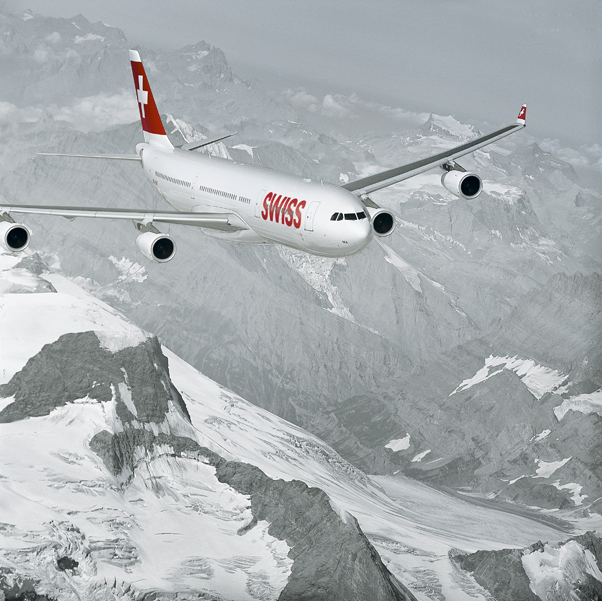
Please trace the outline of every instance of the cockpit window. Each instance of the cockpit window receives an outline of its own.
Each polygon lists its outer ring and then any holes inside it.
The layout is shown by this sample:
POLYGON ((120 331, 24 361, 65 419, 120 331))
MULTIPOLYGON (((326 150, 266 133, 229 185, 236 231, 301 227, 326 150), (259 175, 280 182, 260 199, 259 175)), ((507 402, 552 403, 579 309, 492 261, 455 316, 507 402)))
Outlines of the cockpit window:
POLYGON ((367 218, 365 212, 360 212, 358 213, 357 214, 357 218, 360 220, 367 218))
POLYGON ((339 221, 343 220, 343 215, 344 214, 340 213, 339 212, 337 221, 339 221))
POLYGON ((345 220, 357 220, 357 215, 354 213, 348 213, 350 214, 345 214, 345 220))
POLYGON ((336 221, 338 218, 339 214, 340 213, 336 212, 331 216, 331 219, 329 220, 336 221))

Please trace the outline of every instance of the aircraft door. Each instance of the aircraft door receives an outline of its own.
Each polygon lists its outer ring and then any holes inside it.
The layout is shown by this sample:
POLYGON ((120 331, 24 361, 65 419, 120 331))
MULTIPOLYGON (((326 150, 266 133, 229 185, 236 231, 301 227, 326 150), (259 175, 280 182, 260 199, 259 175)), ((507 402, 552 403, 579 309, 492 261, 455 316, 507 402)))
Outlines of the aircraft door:
POLYGON ((320 203, 319 201, 313 201, 309 206, 306 214, 304 230, 308 231, 313 231, 313 224, 316 211, 320 203))
POLYGON ((194 201, 196 198, 196 190, 199 178, 199 175, 196 175, 192 183, 191 192, 191 197, 194 201))
POLYGON ((261 217, 262 203, 262 202, 266 195, 266 190, 262 190, 259 194, 256 199, 255 210, 255 217, 259 218, 261 217))

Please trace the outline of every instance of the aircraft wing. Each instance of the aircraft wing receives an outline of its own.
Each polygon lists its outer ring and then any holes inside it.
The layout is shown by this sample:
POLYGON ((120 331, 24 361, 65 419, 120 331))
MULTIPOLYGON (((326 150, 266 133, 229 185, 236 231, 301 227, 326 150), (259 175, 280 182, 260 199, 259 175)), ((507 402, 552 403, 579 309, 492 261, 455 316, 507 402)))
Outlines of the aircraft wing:
POLYGON ((10 205, 0 204, 0 215, 13 213, 24 214, 51 215, 60 216, 70 220, 80 217, 91 218, 128 220, 146 225, 154 222, 172 224, 196 226, 230 232, 249 229, 242 219, 233 213, 205 213, 166 211, 157 211, 84 207, 72 207, 25 205, 10 205))
POLYGON ((451 149, 423 159, 345 184, 342 187, 352 192, 359 197, 410 178, 435 167, 452 162, 456 159, 501 139, 524 128, 526 123, 526 105, 523 105, 516 122, 491 133, 480 137, 451 149))
POLYGON ((44 156, 56 156, 65 157, 86 158, 105 159, 118 160, 126 160, 141 161, 141 157, 137 154, 122 154, 106 155, 108 154, 96 155, 73 154, 53 153, 40 152, 34 154, 44 156))

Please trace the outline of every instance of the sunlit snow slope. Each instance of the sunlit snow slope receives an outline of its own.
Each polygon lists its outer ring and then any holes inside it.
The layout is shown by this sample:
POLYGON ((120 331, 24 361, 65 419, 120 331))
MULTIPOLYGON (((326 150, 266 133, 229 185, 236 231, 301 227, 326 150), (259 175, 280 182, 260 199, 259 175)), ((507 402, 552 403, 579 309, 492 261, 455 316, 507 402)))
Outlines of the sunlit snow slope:
MULTIPOLYGON (((421 600, 440 598, 455 600, 486 598, 477 584, 454 567, 448 556, 450 549, 469 551, 527 545, 538 539, 555 541, 564 537, 558 529, 532 520, 471 505, 404 478, 368 478, 313 435, 251 404, 207 378, 163 347, 169 362, 169 378, 184 398, 185 410, 173 399, 160 419, 150 420, 142 413, 152 411, 135 400, 135 366, 124 368, 123 381, 113 386, 107 400, 85 396, 52 408, 46 414, 0 423, 1 565, 28 577, 38 592, 70 598, 111 598, 112 593, 133 585, 132 591, 205 591, 226 599, 277 599, 289 580, 293 563, 287 543, 269 534, 267 520, 254 524, 249 497, 217 479, 215 466, 199 461, 194 447, 178 454, 173 452, 178 441, 192 440, 227 460, 239 460, 258 467, 271 479, 298 480, 326 491, 337 514, 352 530, 356 519, 393 574, 421 600), (164 437, 165 445, 136 445, 116 477, 108 468, 101 433, 118 436, 128 429, 164 437), (62 557, 78 562, 74 570, 55 568, 62 557)), ((100 358, 124 356, 153 342, 146 333, 57 273, 34 274, 30 268, 37 260, 31 256, 18 268, 19 257, 0 254, 0 274, 4 292, 0 298, 4 383, 15 374, 53 362, 44 356, 43 345, 51 343, 68 354, 68 346, 98 339, 100 358), (38 363, 25 365, 33 355, 38 363)), ((1 400, 1 421, 14 404, 14 397, 1 400)))

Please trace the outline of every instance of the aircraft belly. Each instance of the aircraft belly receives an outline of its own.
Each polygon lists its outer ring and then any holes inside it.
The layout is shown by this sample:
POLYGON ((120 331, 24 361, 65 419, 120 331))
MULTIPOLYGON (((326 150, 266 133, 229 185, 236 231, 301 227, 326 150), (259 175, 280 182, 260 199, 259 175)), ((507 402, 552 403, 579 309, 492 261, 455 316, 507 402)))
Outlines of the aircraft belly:
POLYGON ((252 230, 241 230, 233 232, 227 232, 206 228, 200 228, 205 234, 212 237, 234 242, 250 244, 273 244, 273 242, 261 236, 252 230))

